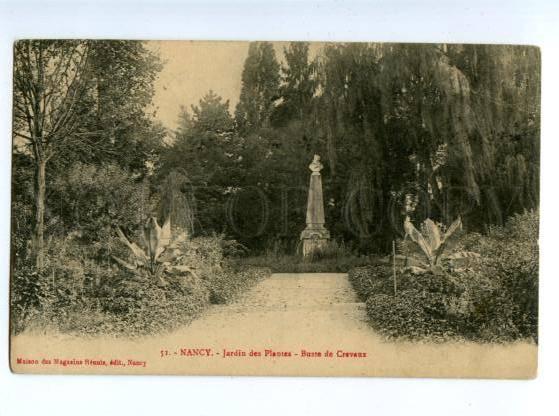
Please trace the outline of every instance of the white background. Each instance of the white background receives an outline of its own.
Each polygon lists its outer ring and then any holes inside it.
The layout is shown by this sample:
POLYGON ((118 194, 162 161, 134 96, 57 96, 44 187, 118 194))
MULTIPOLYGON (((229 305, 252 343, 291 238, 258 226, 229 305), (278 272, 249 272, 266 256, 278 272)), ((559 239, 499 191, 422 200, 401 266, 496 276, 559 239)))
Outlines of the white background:
POLYGON ((556 0, 454 1, 305 1, 155 1, 0 1, 0 416, 23 415, 90 415, 107 414, 158 415, 172 413, 190 415, 312 415, 370 414, 439 415, 491 414, 496 415, 557 415, 559 332, 557 257, 559 154, 558 120, 559 116, 559 4, 556 0), (11 123, 11 77, 12 43, 14 39, 30 37, 79 38, 284 40, 447 42, 535 44, 542 48, 543 70, 542 103, 541 261, 540 306, 540 362, 538 379, 531 381, 321 378, 157 377, 101 376, 32 376, 11 374, 8 365, 8 307, 11 123))

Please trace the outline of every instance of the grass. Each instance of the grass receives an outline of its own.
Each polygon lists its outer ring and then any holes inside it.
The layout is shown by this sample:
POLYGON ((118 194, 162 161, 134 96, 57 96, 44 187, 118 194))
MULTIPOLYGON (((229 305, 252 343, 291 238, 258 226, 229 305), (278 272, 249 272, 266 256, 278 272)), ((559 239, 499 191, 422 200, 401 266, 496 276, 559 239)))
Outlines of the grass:
POLYGON ((265 267, 270 269, 275 273, 314 273, 341 272, 345 273, 354 268, 378 263, 378 258, 371 256, 367 256, 349 255, 326 258, 321 258, 313 260, 306 260, 300 255, 276 254, 267 253, 263 255, 243 258, 235 260, 242 265, 256 267, 265 267))

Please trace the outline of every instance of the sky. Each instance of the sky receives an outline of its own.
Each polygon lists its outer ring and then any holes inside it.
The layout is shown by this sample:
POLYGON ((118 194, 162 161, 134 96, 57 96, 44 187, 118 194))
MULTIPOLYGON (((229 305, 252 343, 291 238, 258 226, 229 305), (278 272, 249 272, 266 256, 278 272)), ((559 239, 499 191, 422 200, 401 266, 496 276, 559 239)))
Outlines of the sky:
MULTIPOLYGON (((233 114, 240 95, 241 85, 241 76, 244 62, 248 54, 249 42, 219 41, 214 42, 206 41, 150 41, 147 46, 153 51, 159 54, 164 66, 155 84, 155 93, 153 101, 156 111, 156 116, 166 128, 173 129, 177 127, 180 108, 183 104, 190 112, 191 105, 196 105, 203 96, 211 89, 225 100, 230 100, 229 110, 233 114)), ((273 42, 277 59, 281 61, 286 42, 273 42)), ((311 57, 321 45, 317 43, 310 46, 311 57)))

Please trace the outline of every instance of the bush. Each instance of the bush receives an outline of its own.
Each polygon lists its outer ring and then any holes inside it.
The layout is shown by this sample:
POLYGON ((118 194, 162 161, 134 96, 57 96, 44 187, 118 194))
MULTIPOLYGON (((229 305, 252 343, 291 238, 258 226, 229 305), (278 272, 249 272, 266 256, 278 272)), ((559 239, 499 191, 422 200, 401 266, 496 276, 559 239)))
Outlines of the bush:
POLYGON ((108 236, 113 234, 116 226, 132 231, 136 229, 138 224, 143 224, 143 219, 153 208, 153 203, 149 195, 149 184, 145 181, 140 181, 127 171, 114 164, 110 164, 99 166, 75 162, 61 177, 55 178, 51 186, 51 195, 47 201, 52 214, 64 220, 65 226, 63 232, 68 229, 80 231, 83 239, 89 243, 106 240, 108 236))
POLYGON ((215 304, 222 304, 227 303, 235 299, 238 294, 247 290, 256 283, 269 275, 270 273, 269 269, 263 268, 247 267, 229 268, 219 275, 217 275, 211 280, 210 289, 210 301, 215 304))
POLYGON ((193 275, 185 276, 174 276, 166 280, 165 284, 148 276, 143 277, 129 276, 124 275, 113 287, 106 287, 102 296, 99 297, 99 309, 106 317, 101 327, 96 329, 102 333, 108 333, 123 334, 127 336, 154 334, 170 330, 188 323, 197 316, 209 304, 209 290, 201 279, 193 275))
POLYGON ((222 248, 224 257, 232 258, 235 257, 243 257, 247 255, 249 251, 247 247, 240 243, 235 240, 230 240, 222 239, 221 244, 222 248))
POLYGON ((393 287, 392 272, 390 266, 386 265, 370 265, 351 269, 348 273, 349 281, 361 300, 366 301, 371 296, 375 294, 393 294, 393 287))
POLYGON ((388 338, 395 338, 411 340, 427 339, 431 341, 443 341, 451 337, 456 337, 457 333, 451 321, 441 317, 437 317, 428 311, 431 301, 435 299, 434 305, 436 310, 441 307, 441 296, 432 298, 417 290, 405 290, 395 295, 378 294, 370 296, 366 302, 367 312, 372 327, 388 338))
POLYGON ((272 272, 279 273, 330 273, 337 272, 344 273, 356 267, 369 265, 377 262, 376 257, 360 255, 343 243, 339 243, 335 241, 331 241, 321 250, 311 257, 303 258, 301 250, 301 242, 295 247, 283 244, 278 240, 274 240, 263 254, 253 257, 244 257, 237 260, 237 264, 258 267, 270 268, 272 272))
POLYGON ((34 322, 41 316, 42 305, 47 304, 50 292, 43 275, 39 274, 34 268, 27 264, 21 264, 14 268, 11 278, 11 283, 12 287, 10 299, 10 317, 11 331, 16 334, 21 332, 26 328, 31 327, 34 322))
POLYGON ((491 278, 491 284, 486 284, 487 290, 481 291, 473 284, 469 285, 473 307, 472 324, 480 327, 480 338, 488 340, 510 340, 520 338, 531 338, 538 342, 538 289, 539 255, 538 238, 539 216, 538 210, 512 216, 503 227, 493 227, 486 237, 479 239, 477 247, 483 250, 484 255, 478 266, 469 274, 471 283, 481 278, 472 278, 472 274, 485 276, 481 279, 491 278))
POLYGON ((497 342, 511 341, 523 337, 513 322, 512 312, 515 308, 513 301, 503 289, 498 279, 493 275, 489 276, 486 272, 470 270, 461 275, 465 289, 463 299, 467 306, 467 314, 463 321, 463 331, 467 333, 470 338, 482 341, 497 342))
POLYGON ((394 297, 392 273, 388 265, 381 265, 352 269, 349 274, 350 281, 361 299, 366 299, 368 316, 373 327, 389 338, 442 340, 450 338, 461 338, 491 342, 506 342, 521 339, 532 339, 537 343, 538 303, 538 212, 528 212, 511 218, 504 227, 493 227, 487 235, 473 234, 463 236, 458 244, 465 249, 482 253, 482 257, 474 261, 469 268, 440 276, 429 273, 414 275, 408 272, 399 271, 397 275, 397 293, 394 297))
MULTIPOLYGON (((308 255, 305 259, 305 261, 310 262, 314 262, 322 260, 331 259, 344 259, 348 257, 352 257, 356 255, 353 251, 346 247, 344 243, 339 243, 336 241, 332 240, 327 242, 310 253, 308 255)), ((297 248, 297 254, 302 254, 302 242, 300 241, 297 248)))
POLYGON ((268 268, 275 273, 343 273, 347 272, 353 268, 368 265, 376 261, 375 257, 360 256, 332 259, 323 259, 311 262, 305 260, 299 255, 272 255, 266 254, 261 256, 237 259, 236 263, 240 265, 268 268))
POLYGON ((75 233, 63 238, 52 238, 46 241, 44 268, 38 272, 28 259, 19 259, 14 263, 11 283, 12 287, 11 296, 12 330, 16 333, 34 326, 58 326, 60 315, 68 314, 71 307, 83 308, 87 303, 87 298, 92 294, 96 281, 104 272, 87 254, 88 250, 79 244, 75 233))
POLYGON ((90 245, 84 245, 74 235, 63 239, 54 239, 50 241, 44 269, 39 273, 32 267, 22 262, 13 268, 11 306, 13 333, 37 329, 79 334, 108 334, 132 337, 160 333, 188 323, 195 318, 212 303, 223 303, 231 301, 240 293, 267 275, 268 270, 249 267, 233 268, 224 258, 220 236, 194 238, 180 246, 182 252, 181 261, 192 268, 193 273, 173 271, 164 273, 164 280, 146 273, 137 273, 109 264, 100 265, 96 260, 88 257, 90 245))
POLYGON ((366 302, 367 310, 372 326, 385 336, 392 338, 441 340, 451 337, 457 337, 460 333, 459 324, 465 311, 459 299, 464 291, 460 283, 451 277, 443 277, 429 273, 414 275, 405 272, 397 277, 397 292, 394 296, 393 280, 386 275, 382 278, 377 279, 370 288, 370 292, 366 302))

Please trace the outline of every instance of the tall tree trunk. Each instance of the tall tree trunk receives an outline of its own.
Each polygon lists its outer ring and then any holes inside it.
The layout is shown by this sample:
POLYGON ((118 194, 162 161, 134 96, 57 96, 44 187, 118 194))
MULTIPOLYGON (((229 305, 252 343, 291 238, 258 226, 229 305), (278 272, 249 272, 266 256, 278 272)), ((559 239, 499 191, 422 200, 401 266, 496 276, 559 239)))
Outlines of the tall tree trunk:
POLYGON ((42 269, 44 265, 44 215, 45 211, 46 169, 46 160, 42 159, 36 160, 35 173, 35 182, 34 186, 35 196, 35 219, 33 240, 35 265, 36 265, 37 269, 42 269))

